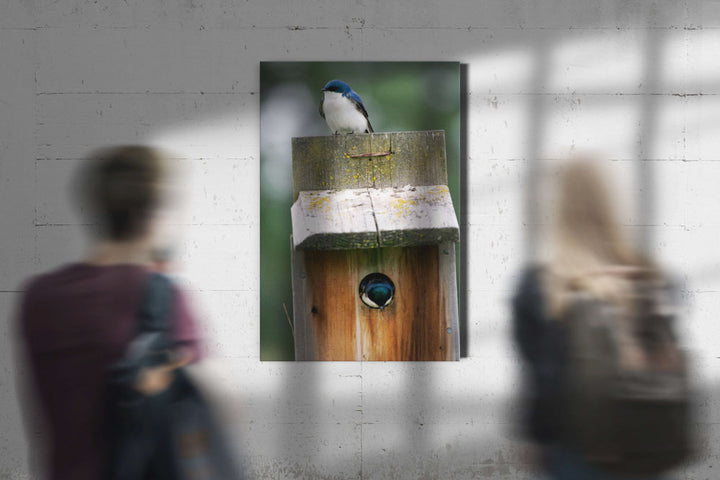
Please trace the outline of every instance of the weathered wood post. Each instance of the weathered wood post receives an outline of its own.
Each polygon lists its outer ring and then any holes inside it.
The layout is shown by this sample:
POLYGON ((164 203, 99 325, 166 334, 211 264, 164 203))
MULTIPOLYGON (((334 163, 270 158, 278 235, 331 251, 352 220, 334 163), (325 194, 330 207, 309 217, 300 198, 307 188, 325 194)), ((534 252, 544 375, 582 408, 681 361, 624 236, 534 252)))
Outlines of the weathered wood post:
POLYGON ((459 238, 459 228, 448 189, 444 131, 429 131, 292 138, 294 201, 291 211, 293 238, 292 274, 296 360, 459 360, 459 344, 455 244, 459 238))

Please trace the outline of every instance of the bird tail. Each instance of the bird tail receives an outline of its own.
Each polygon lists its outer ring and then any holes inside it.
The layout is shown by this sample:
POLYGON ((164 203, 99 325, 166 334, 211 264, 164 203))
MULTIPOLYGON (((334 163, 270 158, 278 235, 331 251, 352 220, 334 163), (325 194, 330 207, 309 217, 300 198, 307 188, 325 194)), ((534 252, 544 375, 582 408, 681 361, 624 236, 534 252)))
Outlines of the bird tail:
POLYGON ((367 123, 367 128, 365 132, 366 133, 373 133, 374 131, 372 126, 368 118, 367 123))

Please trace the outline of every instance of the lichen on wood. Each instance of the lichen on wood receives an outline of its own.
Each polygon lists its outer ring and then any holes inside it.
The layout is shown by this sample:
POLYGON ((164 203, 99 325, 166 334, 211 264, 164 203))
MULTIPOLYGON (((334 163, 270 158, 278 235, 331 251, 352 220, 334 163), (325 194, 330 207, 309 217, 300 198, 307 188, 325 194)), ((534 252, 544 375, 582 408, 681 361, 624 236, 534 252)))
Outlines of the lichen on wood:
POLYGON ((444 185, 427 186, 408 186, 401 188, 371 188, 340 190, 302 191, 291 210, 294 244, 295 248, 320 250, 337 249, 376 248, 390 246, 412 246, 437 244, 445 242, 457 242, 459 238, 459 228, 448 188, 444 185))
POLYGON ((337 135, 317 137, 298 137, 292 139, 294 200, 296 200, 300 191, 398 187, 407 185, 422 186, 447 184, 447 173, 444 130, 432 131, 381 133, 354 135, 337 135))

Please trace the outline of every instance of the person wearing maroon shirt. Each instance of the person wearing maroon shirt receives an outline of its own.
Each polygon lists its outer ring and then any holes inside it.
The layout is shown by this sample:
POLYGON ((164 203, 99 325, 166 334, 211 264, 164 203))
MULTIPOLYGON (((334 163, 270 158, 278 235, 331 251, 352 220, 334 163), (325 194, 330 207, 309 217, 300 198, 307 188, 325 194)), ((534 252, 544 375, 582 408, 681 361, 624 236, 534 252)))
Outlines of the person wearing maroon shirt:
MULTIPOLYGON (((50 480, 102 480, 105 476, 108 446, 104 424, 106 374, 108 367, 122 356, 138 329, 137 313, 150 273, 158 268, 153 259, 153 229, 155 214, 161 205, 163 186, 166 179, 163 154, 153 149, 140 145, 105 149, 95 153, 79 176, 81 196, 100 232, 86 259, 32 278, 27 282, 18 309, 17 330, 30 372, 30 389, 36 396, 38 410, 34 411, 23 401, 26 417, 38 417, 48 431, 43 469, 50 480)), ((183 295, 176 287, 171 333, 176 344, 174 364, 144 370, 138 379, 135 388, 148 395, 160 393, 170 382, 172 369, 199 358, 199 343, 194 320, 183 295)))

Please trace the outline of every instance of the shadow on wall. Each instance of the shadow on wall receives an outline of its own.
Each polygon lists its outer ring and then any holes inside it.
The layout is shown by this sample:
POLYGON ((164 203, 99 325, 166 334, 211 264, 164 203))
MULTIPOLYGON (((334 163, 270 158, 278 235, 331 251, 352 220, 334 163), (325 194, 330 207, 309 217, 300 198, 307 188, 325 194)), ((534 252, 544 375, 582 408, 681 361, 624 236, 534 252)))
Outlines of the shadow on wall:
MULTIPOLYGON (((679 160, 692 160, 690 150, 667 152, 667 137, 676 135, 679 142, 684 141, 674 115, 686 106, 692 95, 701 95, 701 84, 688 83, 674 70, 672 54, 685 40, 682 30, 629 28, 610 33, 587 26, 577 28, 500 33, 481 48, 475 45, 456 49, 460 60, 470 57, 466 81, 468 97, 464 124, 468 143, 462 148, 463 179, 462 197, 463 231, 483 227, 483 222, 521 235, 524 240, 523 250, 504 250, 507 259, 499 270, 515 273, 525 260, 537 260, 546 217, 538 199, 542 197, 540 167, 546 159, 585 149, 603 151, 618 169, 635 193, 622 218, 638 232, 637 239, 649 250, 658 250, 657 233, 663 215, 658 198, 657 160, 674 156, 679 160), (492 173, 491 163, 509 169, 493 183, 484 184, 486 176, 492 173), (476 181, 502 196, 498 198, 473 188, 476 181), (523 176, 523 182, 515 182, 514 174, 523 176), (509 179, 510 189, 501 187, 509 179)), ((331 399, 345 406, 325 416, 326 365, 306 363, 276 367, 284 379, 277 390, 267 393, 275 400, 264 405, 261 396, 252 397, 254 415, 260 419, 276 418, 278 401, 289 410, 286 423, 265 422, 278 454, 275 462, 264 462, 258 477, 288 476, 326 478, 357 478, 387 475, 414 478, 450 473, 469 479, 492 475, 502 478, 530 478, 531 466, 522 459, 521 449, 508 434, 513 417, 505 410, 512 389, 507 382, 485 379, 488 395, 451 396, 453 405, 448 406, 442 392, 462 390, 463 379, 461 374, 448 384, 435 368, 414 367, 394 369, 397 373, 394 402, 382 401, 391 395, 371 384, 376 365, 341 366, 339 375, 351 376, 352 401, 343 402, 341 393, 331 399), (399 412, 397 420, 373 415, 370 409, 399 412), (317 470, 314 465, 334 465, 335 474, 317 470), (339 452, 338 445, 345 445, 351 450, 339 452), (495 452, 486 459, 478 452, 495 452)), ((488 286, 482 252, 473 253, 472 236, 467 232, 463 239, 469 257, 463 289, 481 292, 488 286)), ((467 323, 465 351, 470 358, 483 356, 472 347, 485 313, 467 306, 464 311, 467 323)), ((506 363, 512 364, 515 355, 509 337, 494 336, 492 341, 506 363)), ((474 361, 464 360, 453 368, 466 374, 474 361)), ((497 283, 504 297, 513 281, 507 279, 497 283)), ((497 243, 499 252, 507 247, 497 243)), ((284 168, 290 169, 289 157, 284 168)))

